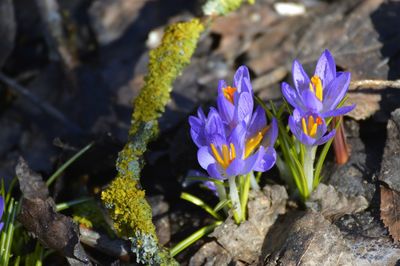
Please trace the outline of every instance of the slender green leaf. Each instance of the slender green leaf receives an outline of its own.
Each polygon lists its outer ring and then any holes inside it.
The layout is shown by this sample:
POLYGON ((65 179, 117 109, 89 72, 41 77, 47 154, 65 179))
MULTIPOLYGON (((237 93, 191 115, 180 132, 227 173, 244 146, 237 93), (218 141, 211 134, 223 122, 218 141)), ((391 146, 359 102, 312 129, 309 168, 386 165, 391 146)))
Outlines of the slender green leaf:
POLYGON ((182 241, 180 242, 170 250, 170 253, 173 258, 175 256, 192 244, 204 236, 208 234, 213 231, 216 227, 223 223, 221 222, 223 221, 218 221, 210 225, 203 227, 195 232, 191 235, 182 241))
POLYGON ((185 178, 188 180, 199 181, 205 181, 203 182, 209 181, 213 182, 217 184, 224 185, 224 186, 226 185, 223 181, 209 177, 202 177, 190 176, 185 178))
POLYGON ((223 220, 221 216, 216 212, 214 211, 212 207, 211 207, 202 200, 199 198, 195 196, 185 192, 182 192, 180 197, 183 199, 188 201, 202 208, 216 219, 219 220, 223 220))
MULTIPOLYGON (((332 138, 325 144, 319 156, 315 169, 314 175, 313 188, 317 187, 321 179, 320 175, 321 173, 323 164, 328 153, 330 147, 334 139, 335 138, 332 138)), ((336 124, 335 129, 337 130, 342 120, 338 120, 340 121, 336 124)))
POLYGON ((90 198, 82 198, 80 199, 79 199, 67 202, 60 203, 56 205, 56 209, 58 212, 62 211, 71 207, 94 199, 90 198))
POLYGON ((226 206, 227 206, 232 202, 228 199, 226 199, 221 201, 214 207, 213 211, 214 209, 214 212, 218 212, 219 211, 226 206))
POLYGON ((83 148, 72 157, 59 168, 57 170, 46 182, 46 185, 49 186, 53 183, 60 174, 66 169, 75 161, 81 156, 88 150, 93 146, 94 142, 92 142, 83 148))

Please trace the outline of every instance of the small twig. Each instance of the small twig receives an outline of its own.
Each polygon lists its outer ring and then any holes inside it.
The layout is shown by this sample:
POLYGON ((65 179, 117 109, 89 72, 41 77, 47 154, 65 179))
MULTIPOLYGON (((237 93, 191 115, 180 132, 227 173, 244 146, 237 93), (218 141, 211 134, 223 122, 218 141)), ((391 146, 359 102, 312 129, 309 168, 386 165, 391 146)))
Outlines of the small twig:
POLYGON ((110 239, 107 235, 98 233, 99 232, 94 231, 83 226, 79 226, 80 234, 80 239, 81 243, 96 249, 104 253, 114 257, 122 257, 133 254, 130 251, 130 242, 125 240, 119 239, 110 239))
POLYGON ((73 123, 58 110, 54 107, 48 103, 38 97, 32 93, 27 89, 12 79, 0 72, 0 80, 4 83, 9 86, 9 88, 20 94, 25 97, 38 107, 44 112, 63 123, 67 127, 73 131, 77 133, 82 133, 82 129, 78 126, 73 123))
POLYGON ((352 81, 350 84, 350 90, 367 89, 376 89, 395 88, 400 88, 400 80, 358 80, 356 81, 352 81))

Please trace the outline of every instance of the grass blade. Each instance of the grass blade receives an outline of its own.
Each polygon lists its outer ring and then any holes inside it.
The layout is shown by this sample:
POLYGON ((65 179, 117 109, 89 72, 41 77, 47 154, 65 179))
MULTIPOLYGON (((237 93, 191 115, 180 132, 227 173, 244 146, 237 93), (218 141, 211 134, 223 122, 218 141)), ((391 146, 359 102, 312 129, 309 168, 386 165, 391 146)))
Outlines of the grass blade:
POLYGON ((94 142, 92 142, 83 148, 72 157, 59 168, 57 170, 46 182, 46 185, 49 186, 53 183, 60 174, 67 168, 76 160, 81 156, 94 145, 94 142))

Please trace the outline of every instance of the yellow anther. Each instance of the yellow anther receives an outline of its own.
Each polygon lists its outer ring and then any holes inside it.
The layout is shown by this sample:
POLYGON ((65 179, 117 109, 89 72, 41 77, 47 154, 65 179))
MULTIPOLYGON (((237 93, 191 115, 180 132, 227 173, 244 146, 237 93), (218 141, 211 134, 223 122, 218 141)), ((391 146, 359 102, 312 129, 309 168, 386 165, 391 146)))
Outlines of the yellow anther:
POLYGON ((265 127, 260 131, 253 137, 249 139, 246 143, 245 148, 245 158, 252 154, 253 151, 257 148, 258 148, 264 136, 268 130, 269 130, 270 126, 266 126, 268 127, 265 127))
POLYGON ((229 146, 225 144, 222 145, 222 155, 215 146, 214 144, 210 144, 211 150, 212 150, 212 154, 217 162, 224 168, 226 169, 230 164, 236 157, 236 153, 234 145, 231 143, 229 146))
POLYGON ((228 100, 233 104, 234 104, 234 93, 235 93, 237 89, 233 87, 228 86, 228 87, 223 88, 224 97, 228 100))
POLYGON ((313 76, 309 85, 310 89, 316 96, 321 102, 323 98, 323 88, 321 79, 317 76, 313 76))
POLYGON ((214 157, 218 163, 222 166, 224 166, 224 162, 220 154, 216 148, 214 144, 209 145, 211 146, 211 149, 214 157))
POLYGON ((308 132, 311 132, 311 130, 314 124, 314 118, 313 116, 309 116, 308 121, 308 128, 307 126, 308 132))
POLYGON ((222 153, 223 157, 224 165, 228 166, 230 162, 230 157, 229 150, 228 146, 224 144, 223 146, 222 144, 222 153))
POLYGON ((317 126, 318 126, 315 122, 312 126, 310 132, 309 130, 309 134, 312 138, 313 137, 316 135, 317 131, 317 126))
POLYGON ((304 117, 301 119, 303 132, 307 135, 308 135, 308 132, 306 122, 304 117))
POLYGON ((231 160, 234 160, 236 157, 236 153, 235 148, 233 144, 234 143, 230 143, 231 160))
POLYGON ((314 118, 311 114, 308 118, 308 123, 306 123, 306 119, 304 117, 301 119, 302 127, 303 132, 307 135, 311 137, 313 137, 316 135, 319 124, 320 125, 323 123, 322 118, 318 116, 318 117, 314 119, 314 118))

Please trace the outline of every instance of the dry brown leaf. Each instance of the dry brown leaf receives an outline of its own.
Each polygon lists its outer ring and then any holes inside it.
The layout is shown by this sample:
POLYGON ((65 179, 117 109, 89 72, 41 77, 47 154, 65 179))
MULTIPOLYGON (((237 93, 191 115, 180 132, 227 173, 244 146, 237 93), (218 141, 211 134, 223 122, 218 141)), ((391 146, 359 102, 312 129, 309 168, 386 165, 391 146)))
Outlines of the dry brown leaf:
POLYGON ((388 229, 390 234, 394 240, 394 241, 399 242, 400 240, 400 192, 381 186, 381 202, 380 204, 381 218, 384 224, 388 229))
POLYGON ((382 98, 381 94, 375 93, 377 94, 368 94, 361 92, 353 92, 351 91, 348 95, 348 103, 352 104, 356 104, 356 108, 347 115, 353 118, 353 119, 360 120, 364 120, 368 118, 380 110, 380 102, 382 98))
POLYGON ((21 206, 21 210, 18 216, 18 220, 27 230, 41 241, 43 245, 60 252, 66 257, 70 265, 92 265, 82 246, 79 241, 79 231, 76 225, 70 217, 61 214, 56 211, 56 204, 52 198, 48 197, 49 193, 48 189, 41 176, 30 169, 28 165, 24 159, 20 158, 16 167, 16 172, 19 182, 21 191, 23 195, 21 206))

